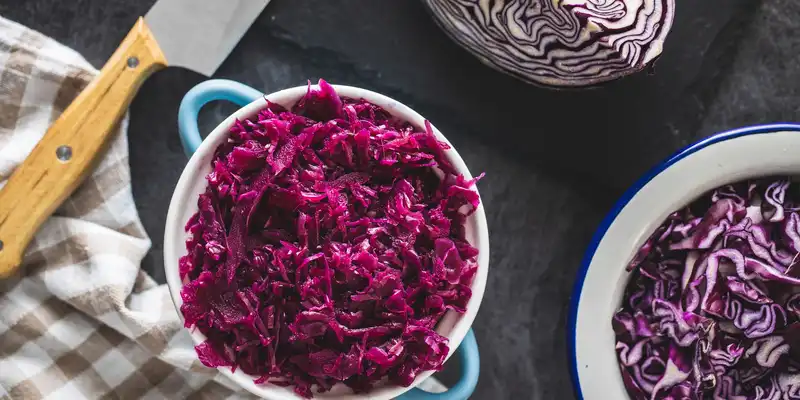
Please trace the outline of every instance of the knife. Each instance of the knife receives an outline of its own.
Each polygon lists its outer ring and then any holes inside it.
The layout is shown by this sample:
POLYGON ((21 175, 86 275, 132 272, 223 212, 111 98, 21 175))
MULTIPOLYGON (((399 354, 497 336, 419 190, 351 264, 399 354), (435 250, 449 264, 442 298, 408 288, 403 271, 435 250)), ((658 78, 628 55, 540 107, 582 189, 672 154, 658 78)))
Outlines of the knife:
POLYGON ((80 184, 101 157, 118 123, 144 80, 156 71, 167 66, 185 67, 205 75, 212 75, 270 0, 158 0, 143 18, 139 19, 98 75, 82 92, 53 124, 22 164, 18 166, 0 192, 0 278, 9 276, 20 265, 25 249, 40 226, 80 184))

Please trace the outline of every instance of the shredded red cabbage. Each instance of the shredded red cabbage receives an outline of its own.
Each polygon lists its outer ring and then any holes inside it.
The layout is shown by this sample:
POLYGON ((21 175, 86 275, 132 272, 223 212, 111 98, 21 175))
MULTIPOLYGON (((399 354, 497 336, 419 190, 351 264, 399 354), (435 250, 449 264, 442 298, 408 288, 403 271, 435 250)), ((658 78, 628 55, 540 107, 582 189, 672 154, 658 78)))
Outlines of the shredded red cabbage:
POLYGON ((427 122, 423 132, 365 100, 342 98, 322 79, 290 111, 269 101, 255 119, 235 122, 228 140, 216 149, 206 191, 198 197, 198 212, 187 222, 187 254, 180 259, 182 309, 186 327, 197 327, 208 339, 195 348, 202 364, 211 367, 229 366, 259 377, 255 382, 292 386, 297 394, 311 398, 314 384, 320 393, 340 382, 361 393, 385 377, 393 384, 409 386, 420 371, 439 370, 449 350, 448 340, 433 330, 447 309, 463 313, 471 294, 470 286, 477 269, 477 250, 465 239, 465 220, 479 204, 475 181, 458 175, 445 156, 446 144, 437 140, 427 122))
POLYGON ((756 180, 724 186, 705 195, 684 209, 670 215, 641 248, 628 267, 632 272, 621 306, 611 322, 617 338, 616 347, 623 380, 631 399, 707 399, 764 400, 800 398, 800 191, 791 186, 788 178, 756 180))

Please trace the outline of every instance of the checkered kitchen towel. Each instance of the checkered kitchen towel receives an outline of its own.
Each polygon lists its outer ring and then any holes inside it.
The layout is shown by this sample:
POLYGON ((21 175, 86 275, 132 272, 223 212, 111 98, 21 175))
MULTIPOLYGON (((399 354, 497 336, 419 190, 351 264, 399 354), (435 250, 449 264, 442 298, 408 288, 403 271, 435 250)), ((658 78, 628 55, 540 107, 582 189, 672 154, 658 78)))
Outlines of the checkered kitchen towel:
MULTIPOLYGON (((138 217, 131 192, 126 133, 127 119, 121 123, 111 147, 94 173, 44 225, 27 251, 20 275, 0 282, 0 399, 48 399, 147 398, 156 399, 245 397, 227 388, 230 382, 197 362, 190 337, 183 329, 164 285, 158 285, 138 267, 151 245, 138 217)), ((97 72, 80 55, 42 35, 0 17, 0 182, 4 182, 44 134, 47 128, 97 72)))

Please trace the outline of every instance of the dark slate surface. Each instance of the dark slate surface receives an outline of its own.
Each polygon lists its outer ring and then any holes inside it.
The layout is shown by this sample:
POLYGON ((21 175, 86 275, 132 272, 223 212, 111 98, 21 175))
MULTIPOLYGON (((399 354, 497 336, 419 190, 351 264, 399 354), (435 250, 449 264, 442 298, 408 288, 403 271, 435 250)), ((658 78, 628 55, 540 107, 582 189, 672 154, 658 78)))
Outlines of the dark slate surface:
MULTIPOLYGON (((323 77, 332 82, 360 86, 393 96, 432 120, 455 144, 473 172, 486 171, 488 177, 479 184, 489 219, 492 250, 490 278, 484 302, 475 326, 482 354, 482 376, 474 398, 571 399, 565 328, 571 283, 593 230, 619 193, 650 166, 685 144, 719 130, 751 123, 796 119, 800 56, 800 40, 783 33, 798 28, 791 18, 800 8, 789 0, 711 0, 679 2, 675 26, 653 76, 644 73, 591 90, 555 92, 526 85, 485 67, 446 39, 417 1, 274 0, 216 75, 236 79, 268 92, 323 77)), ((129 135, 134 192, 141 217, 153 240, 153 249, 142 266, 163 282, 161 252, 163 221, 172 190, 185 162, 175 130, 177 106, 184 92, 204 78, 186 70, 168 69, 150 78, 132 105, 129 135)), ((146 12, 153 0, 0 0, 0 14, 46 33, 81 52, 99 68, 139 15, 146 12)), ((203 113, 200 126, 208 132, 232 107, 216 104, 203 113)), ((448 368, 444 375, 455 375, 455 368, 448 368)))

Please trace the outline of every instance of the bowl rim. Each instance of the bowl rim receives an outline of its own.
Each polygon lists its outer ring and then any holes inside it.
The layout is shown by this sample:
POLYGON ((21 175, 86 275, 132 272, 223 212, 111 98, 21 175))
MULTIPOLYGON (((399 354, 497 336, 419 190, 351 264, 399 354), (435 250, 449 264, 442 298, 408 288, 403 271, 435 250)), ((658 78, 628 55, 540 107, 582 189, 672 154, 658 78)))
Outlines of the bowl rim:
POLYGON ((745 136, 785 131, 800 132, 800 124, 790 123, 776 123, 772 124, 754 125, 721 132, 682 148, 648 171, 623 193, 603 219, 593 234, 575 278, 569 302, 569 312, 567 330, 568 353, 573 391, 577 399, 583 400, 584 398, 580 383, 577 361, 576 347, 577 331, 577 319, 581 296, 587 273, 600 243, 608 230, 626 206, 644 186, 661 173, 679 161, 713 144, 745 136))
MULTIPOLYGON (((173 305, 182 323, 184 319, 180 309, 181 302, 180 293, 183 283, 178 274, 178 262, 170 257, 176 249, 183 249, 183 241, 173 244, 176 231, 182 232, 186 221, 182 221, 181 198, 192 192, 192 184, 200 177, 199 172, 207 167, 203 164, 229 133, 230 128, 236 119, 244 119, 252 117, 265 107, 264 99, 286 106, 294 104, 308 91, 309 85, 291 87, 266 94, 231 113, 211 130, 185 165, 173 191, 165 220, 163 255, 166 279, 173 305)), ((472 296, 468 303, 466 313, 457 315, 450 309, 439 321, 449 327, 448 339, 451 345, 445 362, 452 356, 469 331, 482 302, 488 277, 490 246, 487 221, 482 201, 470 218, 473 222, 475 246, 480 252, 477 259, 478 271, 471 286, 472 296)), ((381 106, 391 114, 406 120, 420 129, 428 120, 411 108, 388 96, 358 87, 330 84, 342 97, 361 98, 381 106)), ((217 367, 218 371, 241 387, 257 395, 265 396, 265 391, 281 391, 269 394, 283 398, 299 398, 293 393, 287 393, 286 388, 272 385, 260 386, 254 384, 250 375, 243 374, 241 370, 232 373, 229 368, 217 367)), ((369 393, 359 394, 346 393, 336 397, 343 399, 386 399, 398 396, 416 386, 436 371, 424 371, 418 375, 410 387, 391 385, 379 386, 369 393)), ((469 180, 473 178, 465 162, 450 141, 431 123, 431 127, 438 140, 445 142, 450 148, 444 151, 446 156, 456 170, 469 180)), ((196 346, 204 336, 199 331, 188 328, 181 328, 187 330, 196 346)), ((321 400, 331 396, 318 395, 321 400)), ((477 195, 482 199, 476 186, 477 195)))

